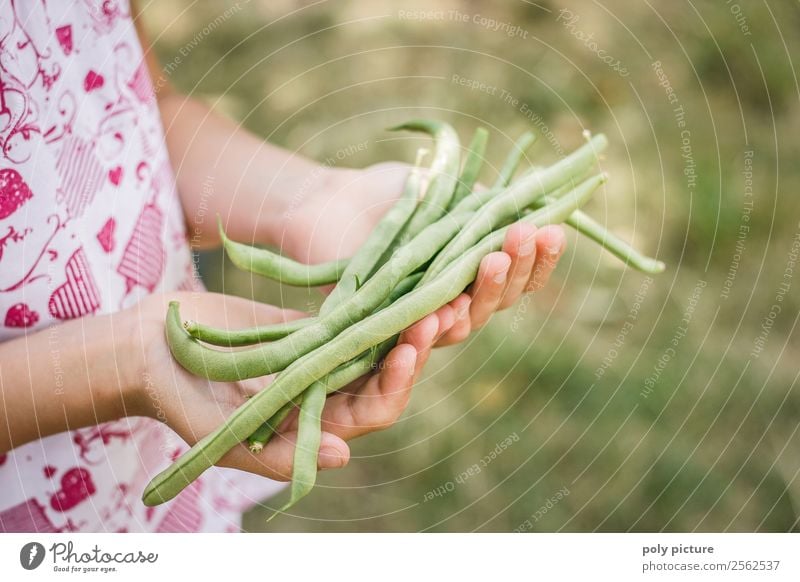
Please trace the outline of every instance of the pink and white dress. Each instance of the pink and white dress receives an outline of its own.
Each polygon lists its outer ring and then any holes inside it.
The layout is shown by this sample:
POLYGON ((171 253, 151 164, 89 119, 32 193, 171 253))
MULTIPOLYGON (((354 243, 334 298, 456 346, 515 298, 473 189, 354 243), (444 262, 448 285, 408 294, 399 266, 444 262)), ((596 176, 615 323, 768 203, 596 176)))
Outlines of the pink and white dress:
MULTIPOLYGON (((69 379, 60 376, 58 324, 69 319, 112 312, 131 306, 146 295, 160 290, 191 289, 196 285, 182 211, 175 186, 154 93, 127 1, 83 0, 48 2, 41 0, 0 0, 0 342, 43 329, 51 336, 51 356, 57 389, 70 390, 69 379)), ((280 484, 232 470, 211 469, 172 502, 150 509, 139 500, 147 481, 188 447, 160 422, 145 418, 127 419, 52 436, 0 455, 0 531, 238 531, 243 509, 280 489, 280 484)))

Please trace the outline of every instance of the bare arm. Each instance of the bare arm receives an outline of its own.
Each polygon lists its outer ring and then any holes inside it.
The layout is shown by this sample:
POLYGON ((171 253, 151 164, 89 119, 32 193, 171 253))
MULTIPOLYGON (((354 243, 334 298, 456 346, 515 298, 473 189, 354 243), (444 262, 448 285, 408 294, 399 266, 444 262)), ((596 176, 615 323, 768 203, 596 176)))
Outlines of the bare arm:
POLYGON ((202 103, 175 93, 159 98, 159 107, 165 126, 167 144, 192 241, 201 248, 218 245, 219 239, 214 218, 218 213, 225 221, 227 232, 236 239, 280 246, 280 218, 288 212, 292 193, 297 191, 318 165, 305 158, 272 145, 256 137, 202 103))
POLYGON ((215 218, 218 213, 225 221, 226 229, 233 238, 280 246, 283 242, 281 220, 292 206, 292 193, 303 187, 316 189, 324 186, 330 172, 311 160, 268 143, 198 100, 184 96, 175 90, 158 62, 155 52, 143 28, 141 16, 138 12, 134 21, 154 86, 159 87, 156 96, 165 131, 166 143, 175 174, 192 244, 200 249, 216 246, 220 243, 215 218), (310 185, 309 177, 317 182, 310 185))
POLYGON ((0 452, 5 452, 24 443, 63 431, 97 424, 126 416, 140 413, 136 390, 137 381, 132 366, 131 326, 123 323, 122 315, 107 315, 71 321, 0 344, 0 452))

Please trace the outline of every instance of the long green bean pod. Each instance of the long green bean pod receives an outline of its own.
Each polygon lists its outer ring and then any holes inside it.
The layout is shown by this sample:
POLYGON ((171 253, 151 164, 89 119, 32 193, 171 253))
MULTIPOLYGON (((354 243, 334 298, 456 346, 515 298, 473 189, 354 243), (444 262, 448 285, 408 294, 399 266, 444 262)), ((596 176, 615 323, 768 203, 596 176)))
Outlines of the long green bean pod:
POLYGON ((321 417, 326 398, 327 388, 324 381, 316 381, 305 392, 299 415, 297 437, 294 454, 292 476, 292 483, 290 489, 290 499, 282 508, 274 513, 267 521, 275 517, 278 513, 286 511, 312 490, 316 481, 318 456, 321 439, 321 417))
POLYGON ((515 143, 505 160, 493 188, 501 188, 507 186, 511 181, 525 153, 532 145, 536 140, 536 135, 531 132, 525 132, 515 143))
POLYGON ((484 157, 488 141, 489 132, 483 127, 478 127, 473 134, 457 185, 449 205, 451 209, 460 201, 471 193, 477 181, 481 169, 484 162, 484 157))
MULTIPOLYGON (((575 175, 581 175, 596 162, 598 154, 607 146, 607 138, 600 133, 574 152, 549 168, 528 175, 520 179, 499 195, 489 198, 471 220, 459 233, 436 257, 423 277, 423 283, 437 275, 443 268, 476 242, 499 225, 520 214, 523 209, 531 205, 546 194, 568 183, 575 175)), ((464 199, 463 206, 479 197, 475 195, 464 199)))
MULTIPOLYGON (((575 183, 576 178, 585 174, 596 162, 599 155, 607 146, 607 139, 603 134, 599 134, 582 146, 550 167, 527 172, 506 189, 491 188, 487 190, 475 191, 464 199, 454 208, 452 212, 476 211, 480 209, 483 215, 483 207, 490 203, 497 204, 498 194, 502 192, 502 197, 519 197, 519 190, 527 191, 532 199, 538 198, 541 191, 549 192, 560 186, 571 182, 575 183)), ((521 210, 523 206, 516 209, 521 210)))
POLYGON ((407 178, 401 197, 378 223, 365 242, 351 258, 338 283, 322 304, 319 314, 324 316, 356 292, 359 286, 365 282, 374 271, 384 253, 389 249, 416 209, 420 194, 422 180, 419 171, 423 150, 418 150, 416 161, 407 178))
MULTIPOLYGON (((395 344, 397 338, 394 338, 341 366, 326 377, 325 382, 330 392, 338 390, 368 372, 378 361, 384 357, 395 344)), ((260 452, 283 421, 295 406, 302 402, 303 393, 293 402, 289 402, 275 415, 259 427, 248 439, 249 449, 254 453, 260 452)), ((418 273, 408 276, 394 289, 389 297, 377 310, 383 309, 413 289, 422 278, 422 273, 418 273)))
MULTIPOLYGON (((657 274, 665 271, 665 265, 662 261, 646 256, 612 233, 584 212, 577 209, 565 222, 581 234, 592 240, 627 264, 640 271, 650 274, 657 274)), ((534 204, 535 207, 541 207, 554 201, 552 197, 546 196, 534 204)))
MULTIPOLYGON (((330 373, 324 379, 328 394, 335 392, 368 373, 374 370, 380 360, 384 358, 395 345, 400 335, 398 335, 371 348, 357 357, 341 365, 330 373)), ((295 407, 302 403, 305 391, 296 398, 288 402, 267 421, 260 426, 247 440, 250 451, 255 454, 260 453, 275 433, 281 424, 288 416, 295 407)))
POLYGON ((392 128, 393 131, 400 130, 421 131, 432 135, 435 141, 435 152, 429 175, 430 180, 424 196, 420 202, 401 236, 407 241, 412 239, 430 224, 434 223, 445 214, 454 192, 459 171, 460 145, 458 135, 450 125, 442 122, 427 120, 414 120, 392 128))
POLYGON ((347 266, 349 260, 345 259, 312 265, 303 264, 266 249, 261 249, 230 240, 225 233, 220 219, 218 218, 219 232, 227 255, 236 266, 243 270, 278 281, 281 283, 296 286, 320 286, 337 282, 347 266))
MULTIPOLYGON (((327 395, 348 384, 369 371, 377 362, 385 356, 396 343, 398 335, 372 348, 361 356, 341 366, 321 380, 315 382, 302 393, 298 422, 298 428, 293 463, 292 481, 289 501, 279 510, 274 513, 267 521, 273 519, 278 513, 287 511, 313 489, 316 481, 319 450, 321 439, 321 419, 327 395)), ((255 447, 252 443, 250 447, 251 452, 258 452, 255 447)), ((413 287, 420 278, 416 277, 413 284, 407 284, 413 287)))
MULTIPOLYGON (((264 422, 313 383, 344 363, 374 346, 389 339, 423 317, 455 298, 475 278, 480 262, 485 255, 501 248, 507 231, 505 227, 488 235, 458 258, 435 279, 418 287, 387 308, 373 314, 345 330, 332 341, 294 361, 268 388, 256 394, 237 409, 224 424, 202 439, 166 469, 154 477, 144 490, 142 499, 145 505, 153 506, 172 499, 206 470, 220 460, 229 450, 243 441, 264 422)), ((592 190, 582 185, 569 194, 553 203, 522 218, 538 226, 561 222, 590 198, 592 190)), ((167 317, 181 330, 179 308, 176 302, 171 302, 167 317)))
POLYGON ((193 321, 185 321, 184 327, 189 335, 203 342, 218 346, 237 347, 251 345, 263 342, 279 340, 315 322, 316 317, 308 317, 280 323, 235 330, 213 327, 193 321))
MULTIPOLYGON (((202 324, 191 320, 184 322, 184 327, 189 335, 205 343, 221 346, 232 347, 239 347, 281 339, 317 321, 317 317, 306 317, 285 322, 235 330, 214 327, 202 324)), ((408 277, 393 290, 387 301, 392 302, 412 288, 409 284, 413 282, 414 284, 422 277, 422 273, 408 277)))
POLYGON ((325 317, 280 340, 243 351, 221 351, 210 348, 194 340, 182 329, 167 325, 167 337, 173 356, 185 369, 215 381, 233 381, 265 375, 282 370, 292 361, 329 340, 342 330, 372 312, 403 278, 436 256, 423 278, 423 282, 430 279, 482 236, 550 190, 569 182, 571 176, 585 172, 594 162, 598 153, 607 143, 605 137, 601 134, 550 168, 522 178, 501 195, 490 199, 482 208, 479 215, 457 211, 462 206, 470 206, 479 193, 474 193, 463 200, 454 211, 428 227, 415 239, 398 249, 392 258, 352 296, 325 317))
POLYGON ((174 359, 192 373, 216 381, 233 381, 262 376, 280 371, 304 354, 333 339, 341 331, 370 314, 390 295, 392 290, 406 277, 428 262, 471 219, 472 213, 462 213, 454 215, 448 215, 428 227, 416 238, 396 251, 390 260, 352 296, 333 310, 326 316, 280 340, 244 350, 223 351, 208 347, 189 335, 183 326, 168 319, 166 325, 167 340, 174 359))

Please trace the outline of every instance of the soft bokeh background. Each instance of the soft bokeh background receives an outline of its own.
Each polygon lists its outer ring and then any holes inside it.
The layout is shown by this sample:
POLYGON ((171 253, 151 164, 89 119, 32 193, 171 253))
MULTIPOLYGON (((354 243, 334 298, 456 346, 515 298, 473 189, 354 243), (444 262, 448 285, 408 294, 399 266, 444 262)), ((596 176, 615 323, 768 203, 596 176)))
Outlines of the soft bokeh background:
MULTIPOLYGON (((186 53, 167 75, 179 89, 207 100, 267 140, 320 160, 366 140, 369 146, 341 162, 355 167, 395 158, 410 161, 421 139, 398 139, 383 128, 412 117, 435 117, 454 123, 465 143, 478 123, 491 129, 490 160, 498 165, 513 139, 530 127, 543 134, 529 161, 550 160, 581 142, 582 129, 607 133, 612 144, 603 163, 612 180, 589 210, 618 234, 669 263, 668 271, 649 282, 588 242, 571 237, 569 251, 549 287, 524 306, 499 315, 465 345, 436 351, 402 421, 390 430, 353 442, 353 459, 345 470, 321 473, 317 489, 288 514, 264 523, 274 499, 247 515, 244 528, 254 531, 454 531, 797 530, 800 513, 800 394, 798 390, 798 269, 787 263, 800 227, 799 205, 800 93, 791 57, 800 54, 800 10, 796 2, 633 2, 605 0, 595 2, 345 1, 299 2, 264 0, 226 4, 182 1, 145 4, 144 18, 163 65, 186 53), (685 114, 692 160, 682 157, 681 130, 652 62, 659 61, 685 114), (453 83, 453 74, 498 88, 493 95, 453 83), (752 197, 746 198, 745 152, 752 151, 752 197), (483 468, 480 461, 505 439, 512 443, 483 468), (684 338, 680 320, 695 301, 696 305, 684 338), (692 189, 683 169, 693 161, 697 185, 692 189), (496 30, 481 23, 484 16, 506 24, 496 30), (421 20, 413 10, 444 11, 421 20), (760 335, 765 340, 758 358, 751 353, 760 335)), ((250 296, 252 281, 213 252, 203 257, 204 277, 211 289, 250 296)), ((318 296, 256 283, 257 299, 304 308, 318 296)))

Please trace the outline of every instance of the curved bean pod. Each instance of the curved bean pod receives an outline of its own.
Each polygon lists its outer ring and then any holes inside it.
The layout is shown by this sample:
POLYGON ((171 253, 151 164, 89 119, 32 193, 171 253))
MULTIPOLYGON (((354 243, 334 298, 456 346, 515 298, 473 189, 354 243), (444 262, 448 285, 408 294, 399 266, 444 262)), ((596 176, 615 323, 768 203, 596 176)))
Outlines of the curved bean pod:
POLYGON ((449 205, 452 208, 472 192, 483 164, 489 135, 487 130, 482 127, 478 127, 473 134, 457 185, 449 205))
MULTIPOLYGON (((318 317, 306 317, 285 322, 235 330, 213 327, 190 320, 183 323, 184 327, 188 334, 194 338, 208 344, 227 347, 238 347, 282 339, 301 329, 318 322, 318 317)), ((392 292, 387 300, 379 309, 398 298, 410 290, 422 278, 422 273, 406 277, 392 292)))
POLYGON ((218 216, 218 226, 223 245, 230 260, 240 269, 278 281, 284 284, 309 287, 325 285, 337 282, 347 266, 349 260, 345 259, 312 265, 303 264, 271 251, 257 248, 230 240, 223 229, 221 220, 218 216))
POLYGON ((531 132, 525 132, 515 143, 512 148, 502 166, 493 188, 501 188, 507 186, 510 182, 525 153, 532 145, 536 140, 536 135, 531 132))
MULTIPOLYGON (((435 279, 415 289, 384 310, 377 312, 339 334, 336 339, 294 361, 267 389, 256 394, 236 410, 223 425, 202 439, 171 465, 153 478, 144 491, 142 499, 145 505, 154 506, 172 499, 207 469, 214 465, 232 448, 238 445, 289 401, 296 397, 310 385, 353 357, 392 337, 423 317, 455 298, 476 276, 480 262, 485 255, 501 248, 507 231, 506 226, 488 235, 456 260, 435 279)), ((561 198, 551 205, 531 213, 523 219, 538 226, 561 222, 590 198, 592 191, 580 185, 572 193, 561 198)), ((180 318, 177 302, 171 302, 167 318, 180 328, 180 318)))
MULTIPOLYGON (((399 336, 394 337, 371 348, 359 356, 340 366, 325 377, 324 382, 327 387, 328 394, 340 389, 375 369, 379 361, 384 358, 395 345, 399 336)), ((259 453, 272 437, 282 423, 296 406, 302 404, 305 391, 296 398, 288 402, 267 421, 260 426, 247 440, 250 451, 255 454, 259 453)))
POLYGON ((188 334, 181 324, 168 318, 166 325, 167 339, 173 357, 188 371, 215 381, 234 381, 262 376, 283 370, 290 363, 306 353, 333 339, 340 332, 368 315, 381 305, 401 281, 431 259, 471 218, 471 212, 455 215, 449 215, 428 227, 415 239, 397 250, 391 259, 351 297, 332 311, 326 316, 282 339, 245 350, 231 351, 217 350, 204 345, 188 334))
POLYGON ((326 398, 327 389, 324 381, 316 381, 305 392, 299 415, 297 437, 295 448, 289 501, 279 510, 273 513, 267 521, 273 519, 278 513, 286 511, 312 490, 316 481, 318 456, 321 439, 321 417, 326 398))
POLYGON ((217 328, 192 321, 184 321, 184 327, 189 335, 203 342, 214 345, 230 347, 237 347, 251 345, 263 342, 279 340, 315 322, 316 317, 308 317, 280 323, 237 330, 231 330, 223 328, 217 328))
MULTIPOLYGON (((584 212, 577 209, 565 222, 578 232, 594 241, 628 265, 640 271, 650 274, 658 274, 664 271, 666 267, 662 261, 644 255, 627 243, 612 233, 584 212)), ((546 196, 533 206, 538 207, 554 202, 554 198, 546 196)))
POLYGON ((458 135, 450 125, 442 122, 427 120, 414 120, 391 128, 392 131, 401 130, 420 131, 430 134, 436 142, 434 158, 430 170, 430 181, 424 196, 420 202, 401 236, 406 241, 411 240, 425 228, 443 216, 446 212, 454 192, 459 171, 460 145, 458 135))
MULTIPOLYGON (((396 343, 397 337, 392 340, 385 342, 345 364, 327 376, 325 380, 329 392, 336 391, 370 371, 379 360, 383 358, 396 343)), ((282 409, 266 422, 247 439, 251 452, 256 453, 260 452, 283 421, 295 406, 303 402, 303 393, 293 402, 288 402, 282 409)), ((378 309, 382 309, 395 301, 413 289, 422 278, 422 273, 418 273, 405 278, 393 291, 391 295, 378 309)))

